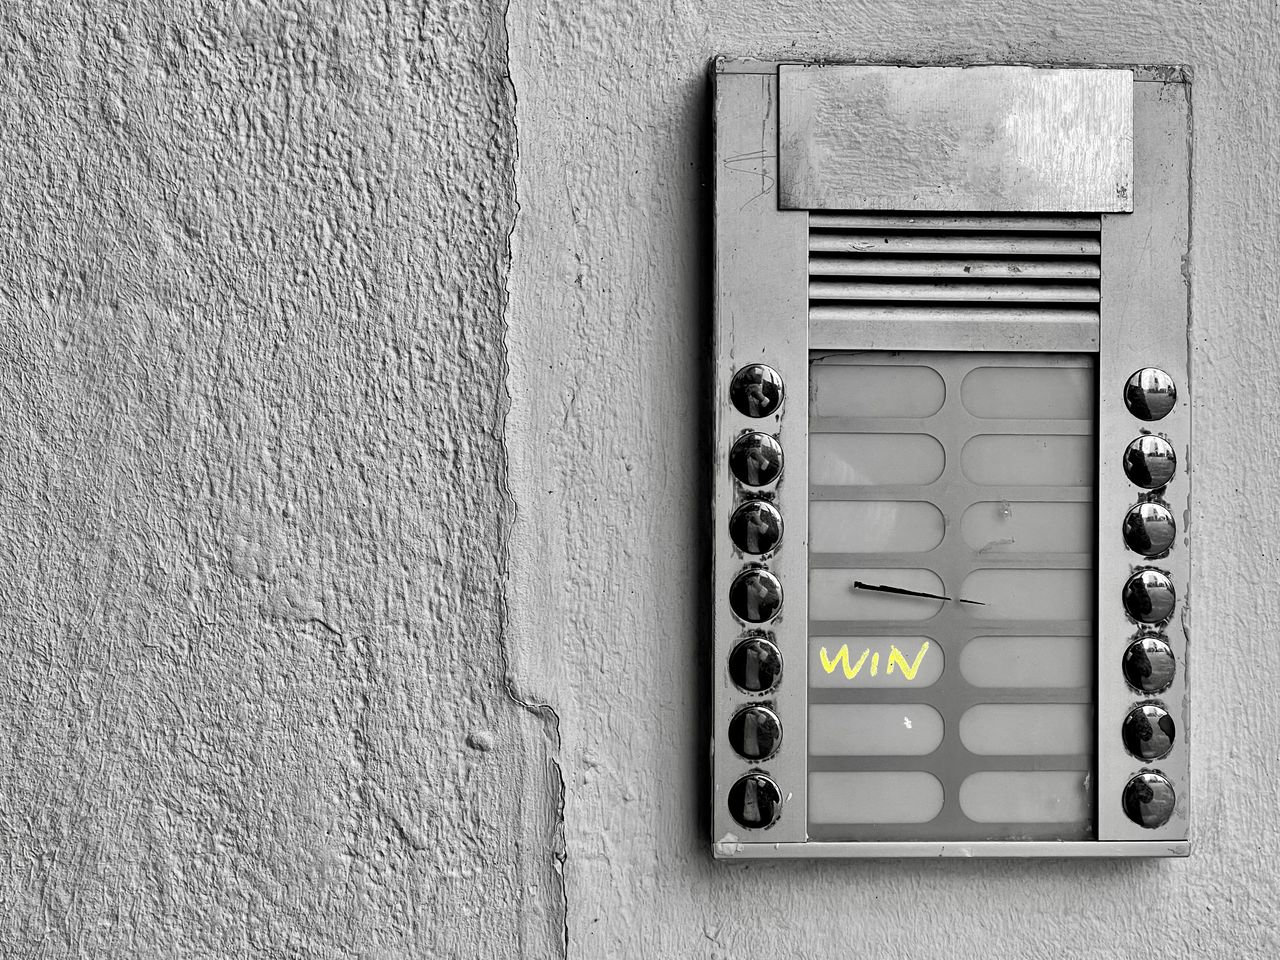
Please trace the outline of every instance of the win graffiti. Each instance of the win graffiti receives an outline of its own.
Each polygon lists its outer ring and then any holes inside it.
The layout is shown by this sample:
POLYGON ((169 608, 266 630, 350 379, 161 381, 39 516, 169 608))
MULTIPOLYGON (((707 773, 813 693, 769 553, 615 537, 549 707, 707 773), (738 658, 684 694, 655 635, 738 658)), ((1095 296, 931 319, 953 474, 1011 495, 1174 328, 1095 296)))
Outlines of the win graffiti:
MULTIPOLYGON (((825 646, 820 648, 820 657, 823 668, 828 674, 834 673, 837 668, 841 668, 846 679, 856 679, 870 658, 869 672, 871 676, 878 676, 881 655, 878 651, 873 654, 869 647, 864 649, 856 661, 851 665, 848 644, 844 644, 837 651, 833 659, 825 646)), ((907 681, 914 680, 931 644, 927 641, 922 644, 913 661, 909 662, 900 650, 895 646, 891 646, 887 658, 885 675, 892 674, 896 667, 907 681)))

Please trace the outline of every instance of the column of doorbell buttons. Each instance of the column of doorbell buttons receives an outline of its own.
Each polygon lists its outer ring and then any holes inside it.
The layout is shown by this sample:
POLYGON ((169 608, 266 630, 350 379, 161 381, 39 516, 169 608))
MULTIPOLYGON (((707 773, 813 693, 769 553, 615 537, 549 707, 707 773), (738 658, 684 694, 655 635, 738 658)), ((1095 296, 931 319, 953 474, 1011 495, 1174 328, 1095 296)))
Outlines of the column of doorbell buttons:
MULTIPOLYGON (((781 677, 782 657, 774 641, 761 632, 742 637, 729 655, 729 672, 734 685, 745 694, 764 695, 774 690, 781 677)), ((765 703, 749 703, 740 707, 731 717, 726 735, 736 753, 750 763, 764 763, 776 754, 783 736, 779 716, 765 703)), ((782 603, 782 586, 775 575, 759 564, 744 568, 731 583, 728 601, 736 618, 760 630, 778 614, 782 603)), ((738 504, 729 520, 729 533, 734 544, 745 556, 760 557, 776 551, 783 535, 783 519, 775 504, 755 496, 738 504)), ((748 431, 737 439, 729 452, 730 470, 743 487, 759 490, 776 482, 783 468, 783 450, 776 437, 761 431, 748 431)), ((783 795, 777 783, 764 772, 752 769, 732 784, 727 799, 731 814, 742 827, 759 830, 773 825, 780 813, 783 795)), ((730 399, 737 412, 756 421, 779 411, 784 397, 783 381, 776 370, 764 364, 752 364, 737 370, 730 383, 730 399)))
MULTIPOLYGON (((1172 615, 1176 600, 1175 586, 1166 574, 1156 569, 1140 569, 1128 578, 1121 594, 1126 611, 1149 631, 1131 642, 1123 654, 1122 667, 1128 685, 1148 697, 1160 694, 1172 684, 1176 668, 1173 650, 1159 629, 1172 615)), ((1161 704, 1149 701, 1134 705, 1121 724, 1121 737, 1126 748, 1135 758, 1148 763, 1163 759, 1172 751, 1176 734, 1175 721, 1161 704)), ((1150 560, 1167 554, 1176 536, 1176 520, 1166 504, 1146 499, 1129 508, 1121 527, 1127 548, 1150 560)), ((1141 827, 1157 828, 1169 821, 1176 799, 1172 783, 1158 771, 1142 771, 1127 782, 1122 795, 1122 805, 1127 816, 1141 827)), ((1122 461, 1128 480, 1147 491, 1162 488, 1172 480, 1177 468, 1175 451, 1167 439, 1145 433, 1128 444, 1122 461)), ((1124 386, 1124 403, 1133 416, 1145 422, 1159 421, 1170 412, 1177 400, 1176 385, 1165 371, 1149 366, 1133 373, 1124 386)))

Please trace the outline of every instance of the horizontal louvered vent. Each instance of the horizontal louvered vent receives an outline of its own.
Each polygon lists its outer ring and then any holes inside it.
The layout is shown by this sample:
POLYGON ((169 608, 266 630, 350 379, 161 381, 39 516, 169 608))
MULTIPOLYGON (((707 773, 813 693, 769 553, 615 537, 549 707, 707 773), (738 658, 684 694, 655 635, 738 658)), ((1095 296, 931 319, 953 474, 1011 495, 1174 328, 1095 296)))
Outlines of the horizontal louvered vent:
POLYGON ((1002 216, 917 216, 810 212, 809 305, 811 321, 1057 321, 1097 323, 1100 297, 1100 217, 1002 216))

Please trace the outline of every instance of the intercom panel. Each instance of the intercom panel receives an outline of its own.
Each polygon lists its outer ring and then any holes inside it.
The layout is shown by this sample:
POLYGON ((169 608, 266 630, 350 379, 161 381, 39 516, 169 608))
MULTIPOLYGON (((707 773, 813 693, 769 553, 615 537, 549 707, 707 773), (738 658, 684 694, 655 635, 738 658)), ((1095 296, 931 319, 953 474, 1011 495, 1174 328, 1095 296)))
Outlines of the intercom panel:
POLYGON ((715 311, 713 840, 716 857, 949 856, 1181 856, 1189 853, 1190 749, 1186 619, 1190 589, 1189 170, 1190 88, 1177 70, 826 65, 719 61, 715 65, 715 311))

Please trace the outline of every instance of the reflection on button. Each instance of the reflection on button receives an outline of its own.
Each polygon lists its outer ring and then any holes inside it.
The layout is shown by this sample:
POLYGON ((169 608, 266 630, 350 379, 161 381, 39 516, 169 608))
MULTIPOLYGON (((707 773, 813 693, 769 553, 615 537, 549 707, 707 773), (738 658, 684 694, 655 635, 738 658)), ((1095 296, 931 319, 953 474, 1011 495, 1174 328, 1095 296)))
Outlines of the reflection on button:
POLYGON ((757 487, 764 486, 774 482, 782 472, 783 460, 782 448, 776 438, 765 433, 753 432, 741 436, 732 447, 729 458, 730 466, 735 477, 746 486, 757 487))
POLYGON ((737 644, 729 656, 729 670, 731 679, 738 688, 749 693, 763 693, 769 691, 778 683, 782 670, 782 661, 779 649, 768 639, 761 637, 750 637, 737 644))
POLYGON ((1143 502, 1132 507, 1127 513, 1123 523, 1123 535, 1128 548, 1147 557, 1156 557, 1168 552, 1176 537, 1176 523, 1172 512, 1164 505, 1152 502, 1143 502))
POLYGON ((782 796, 777 784, 769 777, 760 773, 749 773, 738 780, 729 790, 728 804, 731 815, 742 826, 749 829, 762 829, 770 826, 777 821, 781 810, 782 796))
POLYGON ((776 753, 782 738, 782 727, 779 717, 769 708, 757 704, 745 707, 737 712, 730 721, 728 735, 731 746, 742 757, 750 761, 764 761, 776 753))
POLYGON ((1133 440, 1124 451, 1123 462, 1124 470, 1131 482, 1145 489, 1155 489, 1166 485, 1171 481, 1176 471, 1176 456, 1172 446, 1166 439, 1153 435, 1144 435, 1133 440))
POLYGON ((1167 620, 1173 612, 1176 600, 1174 588, 1168 576, 1158 570, 1140 570, 1127 580, 1122 591, 1123 605, 1130 616, 1141 623, 1158 623, 1167 620))
POLYGON ((730 586, 729 601, 733 613, 747 623, 761 623, 772 619, 777 615, 782 603, 782 591, 779 581, 774 575, 763 569, 750 569, 739 574, 730 586))
POLYGON ((735 407, 744 415, 754 418, 762 418, 773 413, 781 406, 783 399, 783 386, 781 377, 775 370, 765 364, 752 364, 741 369, 735 373, 730 385, 730 396, 735 407))
POLYGON ((1175 676, 1176 664, 1173 652, 1168 643, 1157 637, 1145 637, 1131 643, 1124 653, 1122 666, 1125 678, 1131 687, 1144 693, 1153 694, 1162 692, 1170 686, 1175 676))
POLYGON ((1159 773, 1150 772, 1140 774, 1132 778, 1125 787, 1122 797, 1122 806, 1129 819, 1140 826, 1153 829, 1165 825, 1172 815, 1176 799, 1173 788, 1169 781, 1159 773))
POLYGON ((770 503, 760 500, 750 500, 738 507, 731 517, 729 527, 732 540, 744 553, 754 555, 769 553, 776 549, 782 537, 782 518, 778 510, 770 503))
POLYGON ((1124 400, 1130 412, 1136 417, 1145 421, 1153 421, 1161 419, 1169 413, 1175 404, 1177 395, 1176 388, 1172 378, 1164 371, 1151 366, 1137 371, 1126 382, 1124 393, 1124 400))
POLYGON ((1150 761, 1167 757, 1173 747, 1176 734, 1174 720, 1163 707, 1155 704, 1144 704, 1136 707, 1127 715, 1122 725, 1122 738, 1127 750, 1138 759, 1150 761))

